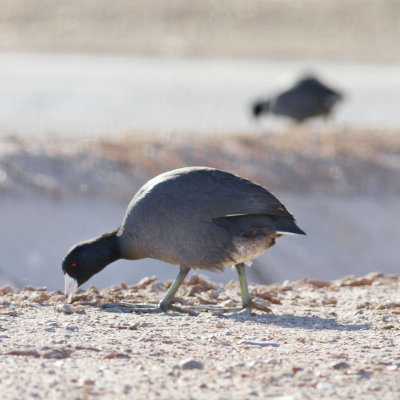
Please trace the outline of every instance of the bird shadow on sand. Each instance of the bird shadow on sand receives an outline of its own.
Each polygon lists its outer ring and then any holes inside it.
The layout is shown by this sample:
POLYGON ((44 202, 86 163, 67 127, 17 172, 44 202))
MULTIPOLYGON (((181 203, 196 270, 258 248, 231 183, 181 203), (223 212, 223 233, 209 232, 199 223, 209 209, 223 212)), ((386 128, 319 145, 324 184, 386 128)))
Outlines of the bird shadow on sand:
MULTIPOLYGON (((218 315, 219 318, 232 320, 239 323, 252 322, 265 325, 272 324, 285 328, 292 328, 308 330, 322 330, 345 331, 358 331, 371 329, 371 325, 367 323, 363 324, 339 323, 333 318, 325 318, 317 316, 299 316, 288 314, 279 315, 275 314, 235 313, 231 313, 227 314, 222 314, 218 315)), ((132 311, 128 304, 116 302, 101 306, 100 307, 103 311, 119 313, 131 313, 132 311)), ((189 313, 182 313, 171 311, 160 314, 176 317, 185 316, 189 313)), ((192 318, 197 318, 194 314, 192 318)))
POLYGON ((259 314, 241 315, 243 314, 230 314, 223 317, 229 319, 239 322, 244 322, 251 321, 262 324, 273 324, 285 328, 292 328, 308 330, 323 330, 346 331, 355 331, 372 329, 369 323, 363 324, 340 323, 332 318, 325 318, 317 316, 299 316, 287 314, 280 315, 272 314, 263 315, 259 314))

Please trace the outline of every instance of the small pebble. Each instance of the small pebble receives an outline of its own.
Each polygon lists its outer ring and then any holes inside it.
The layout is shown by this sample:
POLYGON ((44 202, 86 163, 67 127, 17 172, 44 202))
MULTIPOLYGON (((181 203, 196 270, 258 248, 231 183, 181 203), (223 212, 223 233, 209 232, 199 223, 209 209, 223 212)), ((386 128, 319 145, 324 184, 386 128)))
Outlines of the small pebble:
POLYGON ((343 361, 339 362, 332 364, 332 368, 336 369, 337 370, 346 369, 350 368, 350 365, 346 362, 343 361))
POLYGON ((124 394, 128 394, 132 389, 133 387, 131 385, 127 384, 126 383, 123 387, 123 392, 124 394))
POLYGON ((9 294, 14 292, 14 290, 12 286, 8 285, 6 286, 5 286, 1 288, 0 289, 0 295, 4 295, 9 294))
POLYGON ((193 359, 186 359, 182 361, 181 361, 179 365, 182 369, 188 370, 199 369, 203 369, 203 363, 197 360, 193 359))
POLYGON ((75 308, 75 313, 80 314, 86 314, 86 311, 84 307, 80 306, 76 307, 75 308))
POLYGON ((258 365, 259 364, 261 364, 260 361, 256 360, 253 360, 249 362, 248 361, 247 366, 251 369, 258 365))
POLYGON ((324 391, 328 390, 332 390, 334 387, 334 385, 332 383, 328 382, 319 382, 316 386, 317 389, 320 390, 324 391))
POLYGON ((70 357, 72 350, 68 349, 51 349, 47 351, 46 351, 41 354, 42 357, 48 359, 59 359, 57 360, 64 359, 70 357))
POLYGON ((75 332, 73 331, 77 331, 80 329, 76 326, 66 326, 65 330, 66 329, 68 331, 75 332))
POLYGON ((222 321, 217 321, 216 326, 215 324, 216 328, 223 328, 225 325, 226 324, 222 321))
POLYGON ((57 305, 56 311, 57 309, 57 312, 63 313, 67 315, 73 314, 73 310, 71 306, 67 304, 63 304, 58 306, 57 305))
POLYGON ((7 312, 3 312, 0 314, 7 316, 17 317, 18 315, 19 314, 15 311, 5 311, 7 312))
POLYGON ((55 361, 54 364, 55 367, 61 367, 64 363, 64 361, 59 359, 60 360, 55 361))

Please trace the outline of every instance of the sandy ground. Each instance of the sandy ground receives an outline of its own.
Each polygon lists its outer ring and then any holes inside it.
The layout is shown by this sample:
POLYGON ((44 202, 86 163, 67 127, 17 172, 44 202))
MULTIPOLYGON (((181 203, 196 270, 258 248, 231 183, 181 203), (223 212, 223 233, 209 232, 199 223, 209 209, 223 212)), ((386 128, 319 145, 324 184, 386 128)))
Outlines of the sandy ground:
MULTIPOLYGON (((166 288, 153 277, 130 286, 123 284, 100 291, 93 287, 77 296, 72 306, 64 305, 64 296, 60 291, 47 293, 46 289, 27 287, 20 291, 7 287, 0 289, 0 385, 3 399, 41 398, 64 399, 166 398, 189 399, 250 399, 257 398, 286 399, 398 399, 400 394, 400 357, 399 346, 400 282, 398 277, 379 274, 371 274, 358 280, 349 276, 333 282, 310 281, 306 280, 270 286, 251 286, 252 297, 271 306, 273 313, 231 314, 201 313, 197 316, 173 313, 151 314, 131 314, 129 307, 112 303, 121 301, 137 303, 158 301, 166 288), (113 308, 103 308, 111 302, 113 308)), ((216 285, 199 277, 192 277, 178 292, 176 301, 186 307, 202 304, 238 305, 238 284, 216 285)))

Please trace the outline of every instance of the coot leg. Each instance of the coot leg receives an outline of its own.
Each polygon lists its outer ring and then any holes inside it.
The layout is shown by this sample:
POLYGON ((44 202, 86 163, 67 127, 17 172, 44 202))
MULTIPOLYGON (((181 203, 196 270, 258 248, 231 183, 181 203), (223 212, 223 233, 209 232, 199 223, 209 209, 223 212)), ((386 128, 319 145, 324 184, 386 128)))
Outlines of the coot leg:
POLYGON ((196 311, 206 311, 223 314, 224 313, 245 312, 245 313, 252 309, 257 309, 266 312, 271 312, 272 310, 267 307, 252 300, 249 293, 245 273, 245 263, 241 263, 234 266, 237 268, 238 275, 240 288, 242 301, 242 307, 225 307, 208 305, 204 306, 195 306, 190 308, 196 311))
POLYGON ((235 265, 238 273, 240 289, 241 293, 242 301, 242 307, 232 307, 210 306, 202 306, 192 307, 197 311, 210 311, 219 313, 223 313, 240 312, 244 310, 248 311, 252 307, 252 302, 248 290, 245 274, 245 267, 243 262, 239 264, 235 265))
POLYGON ((208 305, 206 306, 194 306, 187 309, 173 305, 172 302, 174 296, 190 270, 189 268, 181 267, 177 277, 168 290, 158 305, 146 304, 111 303, 103 305, 104 308, 109 308, 117 306, 124 306, 132 312, 145 313, 153 313, 164 312, 171 310, 183 313, 188 313, 192 315, 196 315, 196 311, 203 311, 224 314, 222 313, 242 312, 248 312, 252 309, 257 309, 266 312, 272 312, 269 308, 252 300, 249 293, 245 273, 245 266, 244 262, 239 264, 235 265, 237 269, 242 301, 242 307, 225 307, 208 305))
POLYGON ((241 294, 242 303, 242 307, 243 309, 251 307, 251 300, 248 289, 247 282, 245 274, 245 267, 244 263, 239 263, 241 264, 236 264, 235 266, 237 270, 240 288, 241 294))
POLYGON ((104 304, 102 307, 105 308, 124 307, 131 312, 142 313, 156 313, 165 312, 171 310, 183 313, 187 313, 191 315, 197 315, 194 311, 190 309, 184 309, 180 307, 173 305, 172 302, 173 298, 180 286, 183 281, 187 275, 190 269, 188 268, 180 267, 179 273, 177 277, 170 287, 165 295, 158 305, 150 304, 135 304, 120 302, 116 302, 104 304))
POLYGON ((253 308, 266 312, 271 312, 272 310, 266 306, 262 304, 256 302, 252 300, 249 293, 248 288, 247 282, 245 274, 245 267, 244 263, 240 263, 235 265, 237 270, 240 288, 241 290, 242 306, 242 310, 250 310, 253 308))
POLYGON ((178 289, 184 280, 188 273, 190 269, 184 267, 180 267, 180 269, 179 273, 177 277, 170 287, 165 295, 158 305, 161 310, 166 311, 171 308, 172 309, 176 309, 179 311, 176 307, 172 306, 172 300, 178 289))

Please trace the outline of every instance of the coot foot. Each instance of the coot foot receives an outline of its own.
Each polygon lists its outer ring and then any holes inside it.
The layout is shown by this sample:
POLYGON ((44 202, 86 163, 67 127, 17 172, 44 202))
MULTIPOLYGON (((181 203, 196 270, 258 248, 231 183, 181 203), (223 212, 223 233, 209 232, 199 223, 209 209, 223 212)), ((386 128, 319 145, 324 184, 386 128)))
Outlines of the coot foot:
POLYGON ((273 312, 270 308, 262 304, 255 302, 251 301, 250 306, 240 307, 225 307, 208 305, 196 306, 191 307, 192 310, 202 312, 211 312, 217 314, 234 313, 238 313, 242 314, 246 313, 251 312, 252 309, 256 309, 265 312, 273 312))
POLYGON ((195 311, 204 312, 210 312, 215 314, 236 313, 241 311, 244 309, 241 307, 227 307, 208 305, 201 305, 199 306, 192 306, 191 309, 195 311))
POLYGON ((173 311, 181 313, 185 313, 191 315, 197 315, 197 313, 191 309, 183 308, 172 304, 165 308, 161 307, 160 304, 156 305, 157 304, 137 304, 122 302, 112 302, 110 303, 102 304, 102 308, 111 309, 118 309, 123 311, 121 312, 133 313, 131 312, 138 313, 161 313, 170 311, 173 311))
POLYGON ((163 311, 158 305, 150 304, 136 304, 124 302, 112 302, 104 304, 100 307, 107 309, 116 309, 123 312, 129 313, 133 312, 142 313, 152 313, 163 312, 163 311))
POLYGON ((209 305, 187 307, 183 308, 172 304, 173 298, 181 284, 187 275, 190 269, 181 266, 178 276, 172 284, 163 298, 158 305, 150 304, 135 304, 119 302, 105 304, 102 308, 110 308, 125 307, 126 312, 145 313, 157 313, 166 312, 170 310, 181 313, 185 313, 191 315, 197 315, 197 311, 210 312, 219 314, 230 313, 249 313, 253 308, 265 312, 273 312, 270 308, 254 300, 252 300, 249 294, 245 274, 245 267, 244 263, 236 264, 241 292, 242 303, 242 307, 225 307, 209 305))
POLYGON ((248 289, 245 273, 245 267, 244 262, 236 265, 241 292, 242 304, 242 309, 244 313, 244 310, 248 310, 255 309, 265 312, 273 312, 270 308, 263 304, 251 299, 248 289))
POLYGON ((242 312, 246 312, 244 311, 247 310, 251 312, 251 310, 255 309, 261 311, 269 313, 273 311, 270 308, 263 304, 251 300, 250 304, 251 305, 243 308, 242 307, 242 312))

